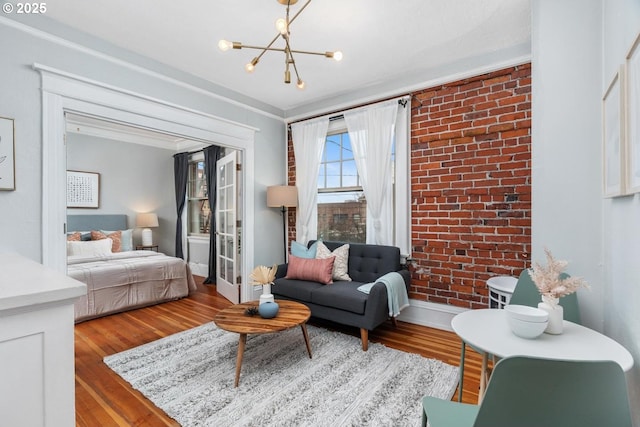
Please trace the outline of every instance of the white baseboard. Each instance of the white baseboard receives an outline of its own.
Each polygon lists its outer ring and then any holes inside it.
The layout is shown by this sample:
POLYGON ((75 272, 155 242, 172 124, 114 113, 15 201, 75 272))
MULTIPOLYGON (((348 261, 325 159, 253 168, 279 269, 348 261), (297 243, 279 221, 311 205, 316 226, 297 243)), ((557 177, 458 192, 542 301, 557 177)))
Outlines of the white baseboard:
POLYGON ((410 306, 404 309, 398 317, 398 320, 438 329, 452 331, 451 325, 451 321, 455 315, 468 310, 468 309, 458 307, 449 305, 433 303, 415 300, 410 300, 410 306))
POLYGON ((208 277, 208 264, 189 262, 189 266, 193 275, 205 277, 205 278, 208 277))

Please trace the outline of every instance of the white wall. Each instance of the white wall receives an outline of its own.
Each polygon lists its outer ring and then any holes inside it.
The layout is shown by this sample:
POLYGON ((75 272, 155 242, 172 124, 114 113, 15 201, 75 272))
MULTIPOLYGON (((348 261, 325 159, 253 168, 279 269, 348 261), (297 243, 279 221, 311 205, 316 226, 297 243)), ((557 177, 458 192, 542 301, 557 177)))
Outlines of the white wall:
MULTIPOLYGON (((35 62, 100 82, 181 106, 258 128, 255 137, 255 168, 247 174, 254 180, 255 228, 262 231, 255 236, 255 262, 268 265, 277 261, 277 254, 270 250, 271 244, 281 238, 281 227, 278 214, 265 206, 266 186, 283 183, 285 178, 285 164, 284 127, 280 112, 259 112, 255 107, 222 98, 214 91, 219 89, 211 84, 69 29, 42 17, 28 17, 29 26, 0 16, 0 102, 0 116, 15 119, 16 137, 16 191, 0 193, 0 252, 15 252, 37 261, 42 261, 42 173, 40 165, 49 159, 42 159, 42 107, 40 87, 40 76, 32 67, 35 62), (47 33, 34 29, 35 24, 45 29, 47 33)), ((234 95, 219 90, 225 97, 234 95)))
POLYGON ((621 62, 633 38, 640 29, 640 4, 633 0, 537 0, 532 2, 533 99, 532 222, 533 259, 543 260, 543 247, 547 246, 559 258, 570 261, 568 272, 587 278, 592 290, 578 292, 583 322, 588 326, 605 333, 620 342, 633 354, 636 365, 628 375, 628 380, 635 425, 640 425, 640 370, 640 316, 639 266, 640 208, 638 196, 604 200, 602 195, 601 116, 601 99, 613 71, 621 62))

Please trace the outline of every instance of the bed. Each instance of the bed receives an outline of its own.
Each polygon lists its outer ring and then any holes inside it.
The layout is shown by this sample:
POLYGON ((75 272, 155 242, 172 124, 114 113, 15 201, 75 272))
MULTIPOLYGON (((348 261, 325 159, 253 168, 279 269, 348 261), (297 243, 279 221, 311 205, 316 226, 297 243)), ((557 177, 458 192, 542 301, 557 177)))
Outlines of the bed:
POLYGON ((133 250, 133 229, 127 229, 127 215, 68 215, 67 220, 68 239, 67 246, 67 275, 87 284, 87 294, 77 299, 75 303, 75 323, 86 320, 132 309, 178 299, 187 296, 196 289, 195 281, 187 263, 182 259, 151 251, 143 251, 133 250), (113 240, 119 240, 117 250, 113 240))

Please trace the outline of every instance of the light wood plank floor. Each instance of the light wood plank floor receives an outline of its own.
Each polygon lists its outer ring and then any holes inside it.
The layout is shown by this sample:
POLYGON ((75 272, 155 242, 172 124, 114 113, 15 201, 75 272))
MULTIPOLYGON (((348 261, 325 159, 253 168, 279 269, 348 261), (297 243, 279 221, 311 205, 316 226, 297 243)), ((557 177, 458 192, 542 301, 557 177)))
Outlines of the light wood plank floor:
MULTIPOLYGON (((198 278, 198 291, 184 299, 83 322, 75 326, 76 402, 76 424, 81 427, 136 426, 179 426, 176 422, 110 370, 102 361, 104 357, 211 321, 217 312, 231 303, 218 295, 214 286, 201 285, 202 278, 198 278)), ((382 343, 386 346, 440 360, 458 366, 460 357, 460 341, 454 333, 401 322, 396 329, 389 321, 369 334, 370 341, 382 343)), ((463 397, 464 402, 477 403, 481 358, 468 347, 467 353, 463 397)), ((310 324, 332 328, 359 337, 359 330, 312 319, 310 324)))

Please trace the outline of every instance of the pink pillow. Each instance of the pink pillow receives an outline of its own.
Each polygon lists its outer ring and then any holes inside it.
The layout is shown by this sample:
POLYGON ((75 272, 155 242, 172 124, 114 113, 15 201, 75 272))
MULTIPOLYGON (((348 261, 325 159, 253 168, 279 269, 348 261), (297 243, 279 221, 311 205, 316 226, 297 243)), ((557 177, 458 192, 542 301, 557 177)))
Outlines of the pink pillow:
POLYGON ((308 259, 297 257, 293 255, 289 255, 289 260, 286 278, 289 279, 295 279, 313 281, 319 282, 325 284, 329 284, 333 283, 332 278, 333 265, 335 260, 334 256, 324 259, 308 259))

